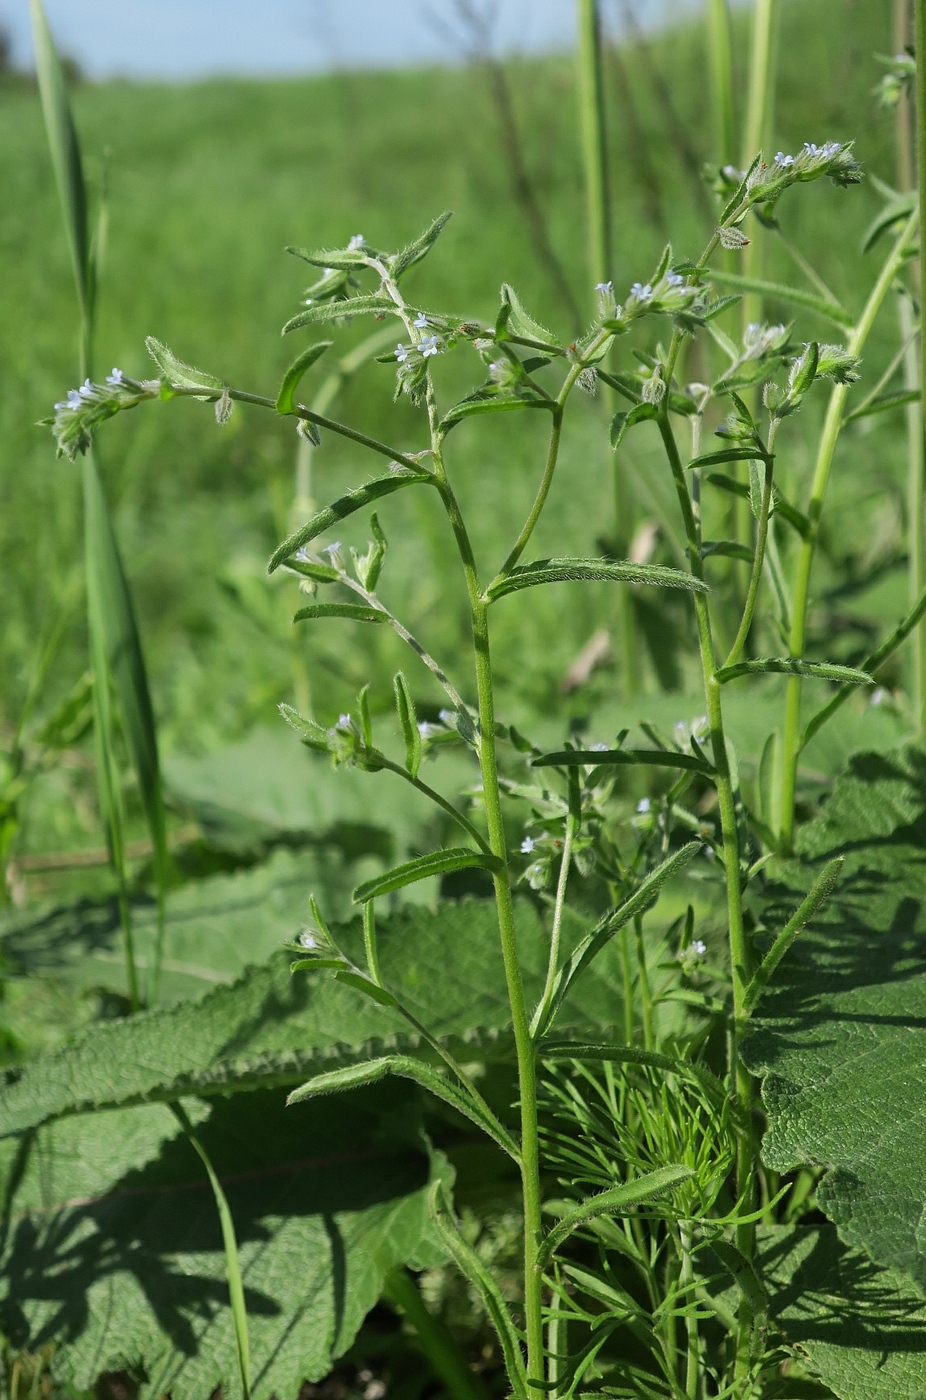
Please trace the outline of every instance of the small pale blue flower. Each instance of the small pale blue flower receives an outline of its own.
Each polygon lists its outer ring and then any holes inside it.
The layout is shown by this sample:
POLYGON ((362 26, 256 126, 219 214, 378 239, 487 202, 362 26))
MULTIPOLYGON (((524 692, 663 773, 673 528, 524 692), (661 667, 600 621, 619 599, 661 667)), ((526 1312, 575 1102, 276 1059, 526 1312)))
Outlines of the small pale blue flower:
POLYGON ((348 245, 348 249, 352 251, 358 251, 365 247, 365 240, 363 234, 355 234, 350 239, 348 245))
POLYGON ((67 396, 67 404, 70 409, 75 410, 81 406, 82 401, 82 397, 79 390, 73 389, 68 391, 67 396))
POLYGON ((644 797, 638 802, 636 811, 640 814, 645 814, 650 812, 651 808, 651 802, 649 798, 644 797))
POLYGON ((640 302, 645 302, 651 299, 653 294, 653 289, 651 284, 642 284, 636 281, 631 288, 631 296, 640 302))
POLYGON ((117 367, 113 367, 112 372, 107 376, 106 383, 114 387, 122 384, 124 379, 123 372, 117 367))
POLYGON ((533 852, 535 846, 535 842, 530 836, 526 836, 521 843, 520 849, 523 854, 529 854, 533 852))
POLYGON ((398 362, 403 364, 408 360, 410 353, 410 348, 399 342, 396 347, 395 352, 395 356, 398 362))
POLYGON ((611 292, 613 289, 613 283, 610 281, 595 283, 595 291, 601 294, 605 294, 611 292))
POLYGON ((421 353, 424 358, 434 356, 438 353, 440 348, 437 336, 432 335, 423 338, 420 344, 420 349, 421 353))
POLYGON ((675 287, 682 285, 684 281, 684 276, 681 274, 670 270, 666 275, 666 280, 669 285, 675 287))
POLYGON ((419 329, 425 329, 428 325, 428 319, 425 313, 423 311, 418 313, 413 322, 414 326, 419 329))
POLYGON ((793 165, 795 159, 793 155, 784 153, 780 151, 776 155, 775 160, 775 164, 783 168, 787 168, 793 165))

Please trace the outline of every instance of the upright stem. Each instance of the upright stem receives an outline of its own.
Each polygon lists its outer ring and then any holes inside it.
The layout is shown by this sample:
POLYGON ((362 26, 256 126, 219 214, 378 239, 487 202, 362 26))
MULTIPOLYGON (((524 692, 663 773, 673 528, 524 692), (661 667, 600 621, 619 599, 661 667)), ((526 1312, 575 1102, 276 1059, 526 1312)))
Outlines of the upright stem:
POLYGON ((536 1061, 525 998, 517 944, 497 761, 494 699, 488 621, 488 604, 483 601, 470 539, 444 465, 438 415, 430 380, 427 391, 435 476, 461 558, 471 610, 479 722, 478 747, 489 844, 499 863, 492 873, 505 975, 514 1034, 520 1099, 521 1154, 520 1159, 524 1221, 524 1301, 527 1343, 527 1369, 529 1381, 545 1381, 542 1295, 542 1272, 537 1266, 542 1228, 536 1061))
POLYGON ((708 40, 712 85, 715 154, 721 165, 731 164, 736 160, 735 141, 735 122, 732 65, 732 43, 730 15, 727 0, 708 0, 708 40))
MULTIPOLYGON (((800 546, 795 576, 790 635, 790 657, 802 659, 805 647, 811 572, 820 529, 824 500, 835 449, 842 423, 843 409, 848 390, 848 385, 836 384, 832 390, 819 443, 808 510, 809 528, 800 546)), ((793 839, 798 758, 800 751, 800 715, 802 680, 800 676, 790 676, 787 688, 782 758, 780 839, 783 850, 791 850, 793 839)), ((918 225, 918 212, 914 211, 904 225, 870 295, 861 317, 848 339, 847 348, 851 355, 860 355, 878 312, 903 262, 918 225)), ((917 0, 918 23, 922 18, 923 0, 917 0)))
MULTIPOLYGON (((599 7, 596 0, 578 0, 578 88, 581 146, 585 182, 591 283, 605 283, 611 279, 612 239, 599 7)), ((616 596, 622 667, 627 695, 632 698, 639 690, 639 668, 631 590, 619 589, 616 596)), ((619 549, 623 550, 630 535, 630 503, 620 467, 615 458, 613 482, 616 533, 619 549)))
MULTIPOLYGON (((910 441, 909 499, 910 505, 910 581, 911 603, 926 582, 926 541, 924 537, 924 457, 926 453, 923 436, 926 401, 922 391, 926 383, 926 360, 922 340, 922 296, 926 283, 926 250, 921 237, 919 250, 920 334, 919 368, 921 401, 910 405, 908 411, 908 430, 910 441)), ((926 5, 923 0, 916 0, 916 51, 918 58, 916 73, 917 175, 921 201, 926 187, 926 5)), ((914 651, 916 712, 921 734, 926 730, 926 623, 921 623, 915 632, 914 651)), ((916 369, 915 350, 912 346, 904 367, 911 380, 916 369)), ((902 95, 900 109, 903 114, 906 98, 902 95)))

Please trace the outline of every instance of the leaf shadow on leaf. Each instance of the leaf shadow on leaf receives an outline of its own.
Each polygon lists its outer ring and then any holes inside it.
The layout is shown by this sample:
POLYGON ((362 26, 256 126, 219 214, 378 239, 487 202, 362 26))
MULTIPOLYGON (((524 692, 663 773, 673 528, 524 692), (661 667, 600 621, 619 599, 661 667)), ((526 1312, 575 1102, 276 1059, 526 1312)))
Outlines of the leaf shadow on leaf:
MULTIPOLYGON (((220 1177, 232 1211, 241 1256, 247 1311, 252 1320, 280 1318, 283 1332, 272 1348, 278 1352, 294 1324, 291 1276, 284 1279, 273 1258, 278 1222, 285 1220, 287 1231, 305 1229, 306 1287, 316 1274, 329 1293, 335 1340, 342 1334, 349 1286, 349 1242, 358 1215, 408 1196, 428 1183, 429 1158, 420 1132, 417 1091, 392 1082, 351 1095, 348 1112, 340 1099, 322 1100, 307 1110, 286 1110, 280 1091, 261 1090, 212 1101, 210 1116, 196 1130, 220 1177)), ((68 1198, 66 1167, 59 1200, 18 1211, 13 1199, 3 1269, 7 1299, 0 1306, 0 1326, 13 1343, 37 1349, 49 1341, 72 1343, 84 1333, 101 1296, 140 1294, 174 1351, 191 1358, 203 1347, 203 1333, 228 1307, 221 1233, 211 1188, 187 1139, 180 1133, 162 1142, 157 1155, 143 1167, 125 1173, 100 1197, 68 1198)), ((34 1134, 19 1176, 41 1172, 50 1145, 34 1134)), ((142 1108, 97 1116, 98 1135, 117 1130, 121 1113, 146 1113, 142 1108)), ((112 1327, 121 1320, 116 1305, 112 1327)))

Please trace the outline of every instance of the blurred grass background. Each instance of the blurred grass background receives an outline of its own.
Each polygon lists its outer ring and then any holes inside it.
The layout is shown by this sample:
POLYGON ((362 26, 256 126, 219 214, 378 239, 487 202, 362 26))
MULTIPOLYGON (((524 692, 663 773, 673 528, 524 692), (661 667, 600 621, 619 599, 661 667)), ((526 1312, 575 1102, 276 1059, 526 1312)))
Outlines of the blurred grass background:
MULTIPOLYGON (((445 207, 456 215, 414 283, 416 298, 432 309, 492 318, 501 280, 511 280, 532 312, 564 334, 574 331, 569 304, 538 259, 513 189, 485 69, 478 65, 414 72, 342 73, 299 81, 218 81, 189 85, 77 84, 73 98, 90 177, 109 186, 109 228, 98 336, 100 374, 115 364, 134 376, 150 373, 143 337, 154 333, 183 357, 246 389, 270 395, 305 336, 280 341, 279 328, 300 303, 306 267, 283 253, 284 245, 334 246, 361 231, 374 246, 398 248, 445 207)), ((290 424, 240 408, 225 431, 200 404, 174 403, 124 415, 101 438, 101 460, 140 619, 166 755, 207 753, 275 720, 275 703, 309 693, 318 718, 329 723, 372 675, 374 708, 390 707, 390 674, 407 660, 382 629, 290 628, 298 596, 291 581, 264 578, 265 560, 290 523, 296 443, 290 424)), ((0 643, 0 727, 13 731, 42 639, 63 623, 63 640, 39 708, 48 712, 85 670, 78 476, 35 422, 75 382, 77 314, 36 92, 26 81, 0 84, 0 474, 4 620, 0 643)), ((695 21, 649 41, 631 41, 607 55, 610 154, 615 195, 614 287, 648 276, 667 237, 680 255, 697 255, 712 227, 712 206, 699 167, 712 156, 704 27, 695 21)), ((636 602, 651 648, 643 700, 621 707, 618 672, 607 664, 566 700, 562 676, 589 636, 612 621, 609 590, 596 586, 508 600, 492 614, 503 717, 563 730, 570 721, 614 727, 675 710, 686 719, 698 690, 685 604, 649 591, 636 602)), ((860 656, 873 629, 903 612, 903 418, 899 412, 864 421, 841 442, 819 574, 816 631, 831 658, 860 656)), ((892 121, 871 94, 881 71, 873 55, 890 51, 890 15, 882 0, 785 0, 781 28, 775 147, 853 137, 866 170, 893 179, 892 121)), ((525 165, 576 303, 590 313, 572 61, 566 56, 505 64, 525 165)), ((463 603, 443 521, 426 493, 403 492, 379 513, 395 549, 386 566, 383 594, 469 691, 463 603)), ((450 439, 450 465, 486 568, 496 567, 532 497, 542 461, 544 425, 518 421, 463 424, 450 439)), ((606 403, 583 400, 568 419, 560 472, 535 544, 536 553, 598 553, 615 534, 606 403)), ((780 207, 783 226, 853 312, 861 306, 878 265, 858 249, 879 202, 870 186, 845 192, 821 184, 798 192, 780 207)), ((98 843, 89 766, 77 751, 29 795, 20 845, 24 851, 98 843)), ((405 401, 393 407, 390 368, 371 364, 336 402, 334 414, 409 451, 425 445, 417 413, 405 401)), ((625 452, 639 520, 675 513, 658 444, 641 429, 625 452)), ((315 497, 324 502, 370 474, 375 464, 357 447, 327 438, 316 456, 315 497)), ((808 480, 815 405, 784 432, 778 472, 783 487, 808 480)), ((437 380, 445 405, 480 382, 480 366, 464 350, 439 362, 437 380)), ((897 340, 890 308, 865 363, 868 386, 897 340)), ((441 702, 426 676, 410 674, 423 715, 441 702)), ((797 320, 798 339, 830 334, 809 314, 797 320)), ((737 12, 737 61, 745 59, 747 14, 737 12)), ((371 331, 366 324, 337 335, 339 352, 371 331)), ((772 247, 768 274, 792 276, 786 259, 772 247)), ((674 563, 670 533, 661 531, 655 559, 674 563)), ((363 542, 367 523, 358 515, 342 538, 363 542)))

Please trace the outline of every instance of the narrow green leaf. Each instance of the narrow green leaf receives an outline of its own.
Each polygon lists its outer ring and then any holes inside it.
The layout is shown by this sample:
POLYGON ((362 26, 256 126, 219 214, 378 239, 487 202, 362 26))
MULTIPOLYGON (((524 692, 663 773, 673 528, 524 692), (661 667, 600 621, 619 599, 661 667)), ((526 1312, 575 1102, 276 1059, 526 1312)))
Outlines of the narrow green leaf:
POLYGON ((106 772, 113 771, 113 778, 104 776, 102 787, 110 794, 107 803, 114 821, 122 804, 111 743, 112 717, 104 713, 106 689, 111 676, 118 701, 125 737, 129 747, 155 855, 160 917, 158 938, 148 997, 155 1000, 163 934, 163 902, 168 862, 165 814, 156 727, 143 652, 132 601, 92 449, 83 458, 82 474, 85 520, 85 545, 88 618, 95 673, 95 699, 98 721, 106 726, 100 742, 109 752, 104 761, 106 772))
POLYGON ((389 622, 386 614, 375 608, 360 604, 337 603, 333 604, 312 604, 299 609, 293 616, 293 622, 326 618, 341 618, 375 624, 389 622))
MULTIPOLYGON (((336 979, 360 992, 379 1005, 394 1009, 397 1005, 396 998, 385 988, 381 986, 366 975, 356 970, 340 968, 334 974, 336 979)), ((318 959, 319 963, 324 963, 324 959, 318 959)))
POLYGON ((531 767, 594 765, 636 765, 665 767, 695 771, 711 776, 714 772, 712 765, 692 754, 663 750, 614 749, 610 750, 563 750, 539 756, 531 761, 531 767))
POLYGON ((86 192, 79 145, 67 94, 66 80, 41 1, 30 0, 37 77, 55 178, 64 214, 65 228, 82 315, 88 324, 92 319, 93 311, 89 283, 89 245, 86 192))
POLYGON ((462 1234, 454 1218, 443 1186, 438 1181, 432 1189, 430 1199, 434 1220, 443 1242, 463 1275, 472 1283, 481 1298, 501 1344, 509 1383, 516 1400, 528 1400, 527 1378, 520 1337, 512 1319, 508 1306, 492 1273, 462 1234))
POLYGON ((696 841, 688 844, 671 855, 654 870, 622 905, 606 914, 566 960, 556 977, 552 997, 538 1009, 531 1027, 531 1034, 536 1038, 544 1036, 574 982, 600 953, 611 939, 633 918, 644 913, 655 901, 664 884, 683 869, 702 849, 701 843, 696 841))
MULTIPOLYGON (((639 422, 655 420, 658 416, 658 411, 654 405, 646 402, 636 403, 629 411, 616 413, 612 419, 609 431, 609 439, 611 447, 616 450, 620 445, 628 430, 639 422)), ((616 387, 619 381, 614 380, 616 387)))
POLYGON ((919 389, 893 391, 878 395, 864 403, 845 417, 844 424, 920 400, 921 394, 919 389))
POLYGON ((352 902, 359 904, 426 878, 468 868, 482 868, 496 871, 501 865, 496 857, 466 848, 445 848, 407 862, 358 886, 352 893, 352 902))
POLYGON ((862 242, 862 251, 867 253, 885 231, 901 220, 908 218, 916 207, 917 199, 917 190, 912 190, 891 197, 866 230, 862 242))
POLYGON ((536 1268, 541 1269, 549 1262, 556 1250, 574 1230, 589 1221, 603 1215, 612 1215, 644 1203, 670 1190, 695 1175, 692 1168, 678 1164, 673 1164, 643 1175, 632 1181, 613 1187, 585 1200, 562 1218, 546 1237, 538 1251, 536 1268))
POLYGON ((301 739, 308 747, 321 752, 328 752, 329 748, 326 729, 315 721, 301 715, 292 707, 285 703, 281 703, 278 708, 282 717, 299 735, 301 739))
POLYGON ((799 934, 830 895, 838 882, 845 861, 844 857, 836 857, 828 863, 795 913, 775 939, 771 947, 747 987, 744 996, 744 1013, 747 1017, 752 1013, 773 973, 799 934))
POLYGON ((700 547, 701 558, 706 559, 712 556, 727 557, 737 559, 749 563, 753 561, 753 551, 746 545, 736 540, 704 540, 700 547))
POLYGON ((768 1312, 768 1299, 754 1267, 742 1252, 732 1243, 721 1238, 717 1238, 710 1241, 708 1248, 717 1258, 723 1267, 733 1280, 747 1304, 754 1319, 764 1319, 768 1312))
POLYGON ((698 455, 688 463, 688 469, 701 469, 709 466, 745 460, 755 459, 768 460, 771 454, 753 444, 743 443, 731 448, 722 449, 698 455))
POLYGON ((314 251, 288 246, 286 252, 314 266, 342 271, 349 271, 367 266, 368 252, 361 249, 318 250, 314 251))
POLYGON ((854 323, 851 314, 840 303, 805 290, 711 267, 710 279, 746 292, 756 292, 762 296, 801 306, 814 311, 821 316, 842 328, 851 329, 854 323))
POLYGON ((393 679, 397 710, 406 750, 406 767, 413 777, 417 777, 421 762, 422 754, 421 735, 418 728, 416 710, 404 675, 400 670, 393 679))
POLYGON ((293 1105, 321 1095, 346 1091, 381 1079, 391 1074, 412 1080, 453 1107, 485 1131, 515 1160, 519 1159, 517 1144, 494 1116, 487 1115, 482 1107, 460 1086, 422 1061, 404 1055, 391 1055, 318 1075, 290 1093, 286 1104, 293 1105))
POLYGON ((715 673, 716 680, 722 684, 748 675, 763 674, 788 674, 849 684, 869 685, 874 683, 873 678, 864 671, 832 663, 808 662, 795 658, 761 658, 722 668, 715 673))
POLYGON ((185 1111, 179 1103, 170 1105, 190 1143, 202 1162, 211 1185, 220 1222, 226 1261, 226 1269, 243 1400, 250 1400, 250 1365, 247 1315, 235 1228, 228 1201, 208 1153, 196 1133, 185 1111))
POLYGON ((285 324, 282 330, 283 335, 306 326, 334 321, 360 314, 372 314, 383 316, 388 313, 398 314, 396 305, 391 299, 374 295, 369 295, 318 303, 308 307, 298 313, 285 324))
POLYGON ((295 393, 302 378, 306 372, 332 345, 333 341, 321 341, 309 347, 298 356, 285 372, 276 401, 276 411, 282 415, 292 414, 295 407, 295 393))
POLYGON ((145 340, 146 347, 166 380, 172 385, 187 389, 202 389, 205 394, 221 393, 224 387, 223 381, 217 377, 188 364, 180 359, 165 345, 154 337, 149 335, 145 340))
POLYGON ((555 410, 555 402, 538 394, 531 394, 527 392, 502 392, 493 387, 476 391, 453 406, 441 420, 441 431, 446 432, 456 424, 466 418, 488 414, 534 409, 555 410))
POLYGON ((452 211, 446 211, 431 222, 429 226, 414 240, 390 260, 392 276, 397 282, 408 269, 426 256, 430 251, 448 221, 452 215, 452 211))
POLYGON ((416 473, 400 467, 389 474, 371 481, 347 493, 317 513, 278 547, 269 561, 268 572, 273 572, 300 548, 341 520, 346 518, 372 502, 413 484, 431 481, 430 473, 416 473))
POLYGON ((613 581, 683 588, 691 591, 708 592, 708 585, 686 572, 662 566, 638 564, 627 561, 614 562, 603 559, 554 558, 539 560, 513 569, 507 574, 496 579, 485 592, 486 599, 492 602, 505 595, 522 589, 550 583, 574 581, 613 581))
POLYGON ((561 354, 561 348, 552 332, 529 315, 510 283, 503 283, 501 288, 502 306, 497 323, 497 339, 504 339, 508 330, 519 338, 561 354))

